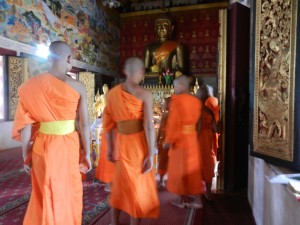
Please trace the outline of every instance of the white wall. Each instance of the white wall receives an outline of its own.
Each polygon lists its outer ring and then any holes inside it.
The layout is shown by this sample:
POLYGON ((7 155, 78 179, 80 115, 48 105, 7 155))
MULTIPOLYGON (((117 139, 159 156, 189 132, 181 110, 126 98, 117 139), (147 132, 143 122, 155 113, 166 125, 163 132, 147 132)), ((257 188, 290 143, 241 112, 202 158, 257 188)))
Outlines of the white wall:
POLYGON ((18 142, 16 141, 11 138, 13 122, 11 121, 7 122, 0 122, 0 150, 2 150, 16 147, 20 146, 20 142, 18 142))
POLYGON ((249 156, 249 166, 248 189, 248 197, 253 213, 257 225, 296 225, 300 224, 300 204, 292 194, 288 191, 286 186, 278 184, 271 184, 264 176, 271 176, 281 174, 282 172, 287 173, 292 173, 291 171, 285 170, 271 165, 265 162, 264 160, 249 156))

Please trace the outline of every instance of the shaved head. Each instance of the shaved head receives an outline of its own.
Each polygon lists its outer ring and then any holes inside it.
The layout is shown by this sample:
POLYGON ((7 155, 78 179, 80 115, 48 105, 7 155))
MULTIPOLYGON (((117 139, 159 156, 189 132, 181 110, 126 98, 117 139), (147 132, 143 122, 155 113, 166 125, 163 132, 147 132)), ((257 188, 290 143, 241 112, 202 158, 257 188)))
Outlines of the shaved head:
POLYGON ((144 63, 140 58, 134 57, 130 57, 132 58, 128 58, 125 62, 124 67, 124 72, 127 76, 131 76, 137 73, 141 70, 144 69, 144 63))
POLYGON ((53 41, 49 47, 49 54, 48 58, 50 65, 49 73, 55 74, 59 76, 63 74, 67 74, 72 68, 72 59, 73 59, 72 55, 72 51, 69 45, 66 43, 62 41, 53 41))
POLYGON ((187 88, 189 88, 190 84, 189 79, 187 76, 183 75, 182 75, 178 77, 174 80, 174 85, 181 85, 187 88))
POLYGON ((178 77, 174 80, 173 85, 174 83, 174 89, 176 94, 186 93, 189 92, 190 82, 188 77, 184 75, 182 75, 178 77))
POLYGON ((52 58, 66 57, 70 55, 72 55, 72 51, 69 45, 62 41, 55 41, 53 42, 52 42, 49 48, 50 56, 52 58))

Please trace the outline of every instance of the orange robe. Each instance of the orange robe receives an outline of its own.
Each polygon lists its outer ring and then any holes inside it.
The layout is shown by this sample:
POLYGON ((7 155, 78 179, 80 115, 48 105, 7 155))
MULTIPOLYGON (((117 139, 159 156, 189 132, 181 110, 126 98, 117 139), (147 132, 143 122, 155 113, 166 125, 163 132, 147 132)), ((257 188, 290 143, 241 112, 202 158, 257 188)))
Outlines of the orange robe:
MULTIPOLYGON (((32 187, 32 192, 23 224, 26 225, 63 225, 68 224, 77 225, 81 225, 82 209, 82 196, 83 192, 79 164, 79 155, 80 147, 79 136, 76 131, 66 135, 47 135, 36 131, 32 136, 33 141, 32 154, 32 169, 31 173, 32 187)), ((45 73, 34 77, 24 84, 19 89, 19 101, 15 116, 12 137, 17 140, 21 140, 20 132, 27 124, 39 124, 39 122, 48 122, 62 120, 75 120, 77 107, 79 102, 80 96, 76 91, 65 83, 48 73, 45 73)))
POLYGON ((170 192, 180 195, 201 194, 203 190, 201 171, 202 167, 201 162, 201 158, 199 150, 199 146, 197 130, 197 124, 199 121, 201 114, 201 110, 202 106, 200 100, 196 97, 189 94, 183 94, 179 95, 173 95, 171 99, 168 118, 166 128, 166 141, 164 142, 171 144, 169 152, 168 177, 167 188, 170 192))
POLYGON ((97 168, 96 169, 95 173, 95 177, 99 180, 105 183, 111 183, 113 178, 114 166, 115 165, 111 162, 107 160, 107 143, 106 139, 105 134, 106 133, 102 132, 101 136, 100 155, 97 168))
MULTIPOLYGON (((205 102, 205 106, 206 106, 213 112, 217 125, 219 121, 219 111, 218 98, 214 97, 208 97, 205 102)), ((219 148, 218 141, 219 137, 219 133, 214 133, 212 140, 212 146, 215 156, 217 156, 217 149, 219 148)))
POLYGON ((207 112, 203 110, 202 112, 202 116, 201 120, 202 120, 201 126, 201 130, 199 138, 200 148, 201 153, 203 162, 203 177, 204 181, 209 183, 211 182, 213 177, 214 177, 214 168, 216 157, 215 153, 213 149, 213 138, 215 134, 213 133, 212 126, 213 119, 211 115, 207 112))
MULTIPOLYGON (((147 142, 144 130, 131 134, 122 134, 118 132, 116 141, 114 141, 118 154, 118 160, 115 164, 114 177, 112 183, 112 187, 110 199, 110 205, 114 208, 119 209, 126 212, 134 218, 155 218, 159 216, 159 203, 156 186, 154 171, 144 174, 142 172, 142 165, 145 158, 148 154, 147 142)), ((139 99, 128 93, 122 90, 121 84, 119 85, 109 91, 107 95, 107 104, 104 113, 104 122, 103 124, 104 132, 108 132, 117 127, 117 122, 138 119, 143 119, 143 102, 139 99)))
POLYGON ((158 147, 157 145, 158 151, 158 174, 162 175, 166 174, 168 165, 168 150, 167 150, 163 148, 163 144, 165 139, 165 130, 167 119, 167 114, 169 113, 164 113, 162 116, 158 136, 159 134, 158 147))

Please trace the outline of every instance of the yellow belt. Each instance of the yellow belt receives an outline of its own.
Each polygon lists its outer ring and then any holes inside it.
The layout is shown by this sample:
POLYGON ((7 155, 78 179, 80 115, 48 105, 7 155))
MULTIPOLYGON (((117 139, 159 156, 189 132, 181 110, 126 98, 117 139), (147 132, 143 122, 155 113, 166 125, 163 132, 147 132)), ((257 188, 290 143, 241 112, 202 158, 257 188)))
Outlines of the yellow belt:
POLYGON ((55 135, 65 135, 74 132, 75 128, 75 120, 62 120, 60 121, 42 122, 41 121, 39 131, 44 134, 55 135))

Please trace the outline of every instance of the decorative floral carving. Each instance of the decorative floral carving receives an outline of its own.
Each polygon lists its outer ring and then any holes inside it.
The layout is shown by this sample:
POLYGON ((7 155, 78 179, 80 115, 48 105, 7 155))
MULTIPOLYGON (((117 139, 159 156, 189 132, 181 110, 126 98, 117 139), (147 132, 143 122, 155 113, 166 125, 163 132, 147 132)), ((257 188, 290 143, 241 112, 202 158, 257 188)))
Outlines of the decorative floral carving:
POLYGON ((8 99, 9 105, 9 119, 14 119, 15 112, 16 110, 19 97, 18 94, 18 89, 20 85, 24 82, 24 59, 19 57, 14 57, 10 56, 12 57, 8 57, 8 65, 9 85, 9 97, 8 95, 9 101, 8 99))
POLYGON ((256 72, 255 79, 255 97, 254 120, 254 148, 256 152, 289 161, 293 161, 293 125, 294 103, 295 43, 296 0, 257 0, 256 35, 256 55, 255 68, 256 72))
POLYGON ((95 74, 90 72, 80 72, 79 75, 79 81, 80 81, 84 84, 85 84, 87 92, 87 100, 89 116, 90 123, 92 123, 94 121, 93 110, 94 100, 95 92, 94 94, 95 80, 95 74))

